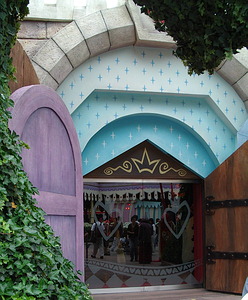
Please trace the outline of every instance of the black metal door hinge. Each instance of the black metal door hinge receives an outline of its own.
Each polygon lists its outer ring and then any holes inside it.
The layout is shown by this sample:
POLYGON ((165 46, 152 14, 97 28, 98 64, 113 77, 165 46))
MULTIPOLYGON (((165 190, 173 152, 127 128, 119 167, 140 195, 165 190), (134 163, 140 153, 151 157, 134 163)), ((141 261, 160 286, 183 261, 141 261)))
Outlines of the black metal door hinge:
POLYGON ((240 252, 229 252, 213 251, 214 248, 215 250, 215 246, 213 245, 210 246, 207 246, 207 256, 206 263, 209 264, 214 264, 216 263, 215 260, 218 259, 238 260, 248 260, 248 253, 240 252))
POLYGON ((206 204, 206 214, 209 215, 213 215, 215 209, 224 208, 243 207, 248 206, 248 199, 233 199, 229 200, 213 201, 215 199, 213 196, 209 196, 205 198, 206 204))

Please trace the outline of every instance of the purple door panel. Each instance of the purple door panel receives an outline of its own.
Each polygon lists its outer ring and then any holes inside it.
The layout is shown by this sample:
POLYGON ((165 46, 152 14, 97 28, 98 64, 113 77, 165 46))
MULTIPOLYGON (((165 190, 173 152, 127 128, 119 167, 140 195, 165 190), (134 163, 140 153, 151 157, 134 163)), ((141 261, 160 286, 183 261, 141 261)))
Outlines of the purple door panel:
POLYGON ((81 152, 76 132, 70 115, 66 107, 63 102, 54 90, 42 85, 35 85, 21 88, 14 92, 11 97, 15 103, 15 107, 11 110, 12 116, 9 124, 10 130, 15 130, 22 140, 30 146, 30 149, 24 149, 22 154, 24 169, 27 173, 31 182, 39 189, 40 194, 36 197, 38 201, 38 205, 46 212, 46 221, 60 238, 63 252, 65 257, 71 260, 75 265, 77 270, 83 271, 84 262, 83 247, 83 200, 81 160, 81 152))

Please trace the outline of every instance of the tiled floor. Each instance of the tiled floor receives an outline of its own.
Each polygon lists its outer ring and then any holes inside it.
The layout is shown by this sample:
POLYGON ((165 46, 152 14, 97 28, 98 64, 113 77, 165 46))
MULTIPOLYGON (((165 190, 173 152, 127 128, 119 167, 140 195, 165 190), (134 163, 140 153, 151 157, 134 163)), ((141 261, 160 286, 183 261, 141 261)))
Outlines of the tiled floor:
POLYGON ((205 289, 199 288, 193 289, 168 290, 154 291, 150 291, 128 292, 124 293, 120 292, 116 293, 112 293, 92 294, 94 300, 130 300, 160 300, 164 299, 169 300, 210 300, 214 299, 219 300, 241 300, 241 295, 237 295, 221 293, 217 292, 206 291, 205 289))
POLYGON ((92 250, 92 246, 90 246, 88 250, 88 258, 85 256, 85 276, 86 282, 89 286, 90 289, 110 288, 133 287, 155 286, 168 285, 168 279, 171 284, 183 285, 187 284, 192 285, 199 283, 194 276, 193 272, 196 265, 201 265, 197 262, 189 262, 183 264, 183 271, 178 267, 168 263, 167 265, 162 265, 159 259, 159 253, 157 249, 152 256, 152 262, 149 264, 139 264, 139 262, 131 261, 128 253, 124 252, 112 252, 109 256, 105 255, 103 259, 100 259, 98 253, 96 258, 91 258, 92 250))

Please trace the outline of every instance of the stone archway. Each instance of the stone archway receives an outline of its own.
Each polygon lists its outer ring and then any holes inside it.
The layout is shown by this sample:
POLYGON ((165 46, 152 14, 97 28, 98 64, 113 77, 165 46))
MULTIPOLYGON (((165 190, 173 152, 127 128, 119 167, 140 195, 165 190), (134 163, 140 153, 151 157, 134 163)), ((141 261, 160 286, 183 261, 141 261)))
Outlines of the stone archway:
MULTIPOLYGON (((111 50, 132 45, 141 46, 171 48, 175 48, 175 43, 172 38, 153 29, 152 22, 147 16, 143 16, 132 1, 127 1, 126 5, 100 11, 94 13, 73 21, 47 40, 45 44, 30 58, 33 64, 34 68, 41 83, 56 89, 69 74, 75 68, 90 58, 111 50)), ((241 49, 243 50, 230 61, 224 61, 216 71, 226 81, 234 88, 244 102, 248 107, 248 87, 247 83, 248 79, 247 58, 247 49, 241 49)))

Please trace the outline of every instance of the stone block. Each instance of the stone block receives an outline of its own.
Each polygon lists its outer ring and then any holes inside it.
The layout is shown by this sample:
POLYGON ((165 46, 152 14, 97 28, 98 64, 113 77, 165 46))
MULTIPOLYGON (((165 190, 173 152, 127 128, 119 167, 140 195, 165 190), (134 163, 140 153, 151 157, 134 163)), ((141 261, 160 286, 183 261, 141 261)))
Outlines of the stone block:
POLYGON ((248 69, 248 49, 245 47, 241 48, 243 49, 238 50, 238 53, 234 55, 234 56, 244 67, 248 69))
POLYGON ((224 78, 226 81, 232 85, 238 81, 247 71, 247 69, 234 57, 233 56, 232 60, 226 60, 221 67, 217 72, 220 76, 224 78))
POLYGON ((80 65, 84 62, 90 57, 90 53, 87 45, 85 41, 82 41, 81 43, 77 45, 73 48, 67 53, 67 56, 74 68, 78 67, 80 65))
POLYGON ((166 33, 157 31, 155 28, 153 20, 148 16, 142 13, 141 15, 140 7, 136 5, 133 1, 134 0, 127 0, 126 5, 130 15, 135 25, 136 37, 136 46, 162 47, 165 48, 172 49, 170 48, 175 49, 176 48, 176 44, 172 37, 167 34, 166 33))
POLYGON ((47 38, 51 38, 53 36, 63 28, 69 24, 69 22, 49 22, 45 23, 47 24, 47 38))
POLYGON ((88 15, 76 20, 75 21, 83 35, 85 39, 87 39, 107 31, 107 28, 101 13, 100 11, 99 11, 92 14, 88 15))
POLYGON ((32 64, 37 75, 40 81, 40 84, 43 84, 49 87, 50 87, 55 90, 58 88, 58 84, 54 78, 46 71, 43 69, 38 65, 34 62, 32 62, 32 64))
POLYGON ((215 70, 216 72, 221 69, 224 64, 225 64, 226 60, 225 58, 222 62, 221 60, 221 62, 217 68, 215 70))
POLYGON ((244 101, 245 106, 246 108, 247 113, 248 111, 248 99, 244 101))
POLYGON ((248 73, 246 73, 243 77, 238 80, 233 86, 236 91, 244 102, 247 104, 248 96, 248 73))
POLYGON ((128 46, 129 45, 134 45, 136 41, 135 31, 134 24, 126 7, 127 6, 119 6, 121 7, 117 7, 109 9, 103 10, 102 13, 105 22, 108 30, 110 39, 111 49, 128 46))
POLYGON ((51 39, 45 43, 45 44, 39 51, 32 59, 35 63, 36 63, 46 71, 60 84, 65 78, 72 70, 73 69, 71 64, 65 54, 55 42, 51 39))
POLYGON ((109 50, 110 46, 109 36, 108 34, 106 25, 102 16, 101 12, 97 12, 79 19, 75 21, 83 35, 88 46, 89 52, 90 50, 90 55, 91 57, 107 51, 109 50))
POLYGON ((90 54, 87 45, 81 32, 75 22, 74 21, 62 29, 52 38, 56 43, 63 51, 67 56, 74 68, 81 64, 82 63, 89 58, 90 54))
POLYGON ((66 56, 63 56, 60 61, 56 64, 50 72, 51 76, 59 83, 57 84, 61 84, 64 79, 68 76, 73 69, 72 65, 71 64, 66 56))
POLYGON ((74 21, 72 22, 62 29, 56 34, 52 37, 52 38, 63 51, 65 53, 69 52, 70 50, 84 40, 84 38, 78 28, 75 22, 74 21))
POLYGON ((110 44, 108 32, 104 32, 100 34, 86 40, 87 45, 90 52, 90 56, 93 57, 101 54, 108 51, 110 48, 110 44))
POLYGON ((18 39, 18 40, 29 57, 30 58, 32 58, 41 48, 47 41, 48 40, 44 40, 28 39, 18 39))
POLYGON ((20 31, 19 29, 17 37, 19 38, 32 39, 30 38, 39 39, 46 39, 46 24, 45 22, 37 21, 23 21, 22 23, 21 21, 20 31))
POLYGON ((38 52, 38 53, 31 59, 39 65, 44 69, 49 72, 53 69, 56 64, 60 61, 65 54, 55 42, 51 39, 49 39, 41 48, 38 52))

